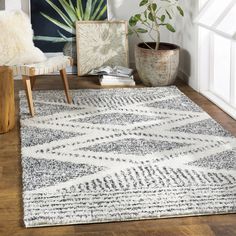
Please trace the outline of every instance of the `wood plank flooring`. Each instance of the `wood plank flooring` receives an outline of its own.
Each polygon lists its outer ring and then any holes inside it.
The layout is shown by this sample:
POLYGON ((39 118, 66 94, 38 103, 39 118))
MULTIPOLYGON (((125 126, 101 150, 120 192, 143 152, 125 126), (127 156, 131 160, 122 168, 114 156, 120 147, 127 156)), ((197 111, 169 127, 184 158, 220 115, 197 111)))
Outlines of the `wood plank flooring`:
MULTIPOLYGON (((23 215, 21 193, 22 185, 21 180, 20 149, 19 122, 18 91, 23 88, 22 81, 15 81, 16 118, 16 127, 9 133, 0 136, 0 236, 236 236, 236 214, 192 217, 140 221, 82 225, 64 226, 40 228, 35 228, 25 229, 23 223, 22 217, 23 215)), ((216 106, 210 102, 205 98, 194 91, 182 82, 178 82, 176 86, 207 112, 224 127, 236 136, 236 121, 231 118, 216 106)), ((35 89, 63 89, 63 85, 59 76, 52 76, 47 78, 43 77, 36 80, 35 89)), ((79 80, 71 77, 69 80, 70 87, 74 89, 83 88, 100 88, 96 78, 84 78, 79 80)), ((141 83, 139 86, 142 87, 141 83)))

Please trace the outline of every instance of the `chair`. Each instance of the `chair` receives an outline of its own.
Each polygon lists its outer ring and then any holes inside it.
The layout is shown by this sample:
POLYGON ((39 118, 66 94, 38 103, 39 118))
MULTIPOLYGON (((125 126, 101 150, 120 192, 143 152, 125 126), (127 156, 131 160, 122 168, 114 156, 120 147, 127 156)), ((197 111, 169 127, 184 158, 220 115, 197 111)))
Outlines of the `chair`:
POLYGON ((71 104, 71 98, 69 94, 69 89, 66 72, 66 67, 72 65, 72 58, 65 56, 57 56, 46 58, 42 51, 34 46, 33 39, 33 32, 31 24, 29 18, 26 14, 21 11, 0 11, 0 26, 1 30, 0 43, 0 50, 1 54, 0 59, 0 65, 7 66, 11 68, 13 72, 13 76, 21 75, 24 83, 29 109, 31 116, 35 116, 34 104, 33 106, 32 90, 34 86, 35 80, 38 75, 46 75, 50 73, 59 72, 62 78, 67 102, 71 104))
POLYGON ((70 57, 64 56, 57 56, 49 58, 45 61, 40 63, 25 65, 18 65, 12 66, 13 74, 14 76, 21 75, 25 88, 28 104, 30 113, 32 117, 35 115, 34 105, 33 104, 32 91, 34 87, 35 81, 37 76, 42 75, 46 75, 51 73, 60 72, 60 75, 62 79, 66 97, 67 102, 70 104, 71 102, 71 98, 69 92, 69 88, 66 71, 66 67, 72 65, 72 60, 70 57))

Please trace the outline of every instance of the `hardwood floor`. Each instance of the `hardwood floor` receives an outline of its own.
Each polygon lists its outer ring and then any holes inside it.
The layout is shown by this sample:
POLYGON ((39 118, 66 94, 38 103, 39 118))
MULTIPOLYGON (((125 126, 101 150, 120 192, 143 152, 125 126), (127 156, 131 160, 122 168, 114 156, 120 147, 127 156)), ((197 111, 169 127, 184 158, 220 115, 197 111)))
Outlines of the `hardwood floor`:
MULTIPOLYGON (((192 217, 140 221, 99 224, 82 225, 36 228, 25 229, 22 218, 23 212, 22 213, 21 184, 20 146, 19 127, 19 122, 18 91, 23 88, 22 81, 15 81, 16 118, 16 127, 9 133, 0 136, 0 236, 79 236, 236 236, 236 214, 192 217)), ((223 126, 236 136, 236 121, 231 118, 208 100, 194 91, 189 87, 181 82, 178 82, 177 85, 181 90, 208 113, 223 126)), ((40 78, 35 82, 35 89, 64 89, 60 78, 56 76, 52 77, 40 78)), ((80 88, 100 88, 95 78, 80 79, 70 78, 69 82, 71 88, 75 89, 80 88)))

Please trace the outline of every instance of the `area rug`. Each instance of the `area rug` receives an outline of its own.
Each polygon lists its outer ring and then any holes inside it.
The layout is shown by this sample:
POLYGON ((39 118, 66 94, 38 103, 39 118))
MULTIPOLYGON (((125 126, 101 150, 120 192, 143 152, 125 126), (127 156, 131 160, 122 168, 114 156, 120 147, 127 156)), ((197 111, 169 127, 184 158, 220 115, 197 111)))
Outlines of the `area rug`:
POLYGON ((37 115, 32 119, 28 114, 28 107, 24 92, 20 93, 21 136, 23 180, 24 223, 28 227, 106 222, 202 215, 229 213, 236 213, 236 139, 176 88, 172 86, 163 88, 79 90, 73 91, 73 105, 65 104, 63 91, 34 91, 35 106, 37 115))

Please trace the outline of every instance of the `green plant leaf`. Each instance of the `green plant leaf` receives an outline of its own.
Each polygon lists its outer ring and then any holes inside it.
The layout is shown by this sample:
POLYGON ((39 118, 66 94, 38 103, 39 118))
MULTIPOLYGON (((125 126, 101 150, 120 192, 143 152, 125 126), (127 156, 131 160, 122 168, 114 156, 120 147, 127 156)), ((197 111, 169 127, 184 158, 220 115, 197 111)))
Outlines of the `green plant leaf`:
POLYGON ((145 9, 144 14, 145 19, 147 19, 147 9, 146 11, 145 9))
POLYGON ((150 12, 148 15, 148 19, 154 22, 155 20, 155 19, 152 13, 150 12))
POLYGON ((170 20, 172 19, 172 17, 168 10, 165 10, 170 20))
POLYGON ((147 33, 148 31, 148 30, 141 28, 137 28, 136 31, 138 33, 147 33))
POLYGON ((77 0, 77 12, 76 10, 77 14, 78 15, 79 15, 81 19, 79 20, 82 20, 84 16, 83 8, 82 4, 82 0, 77 0))
POLYGON ((152 8, 155 12, 157 9, 157 4, 155 3, 152 4, 152 8))
POLYGON ((134 17, 139 21, 140 19, 141 21, 141 14, 136 14, 134 17))
MULTIPOLYGON (((97 2, 97 0, 93 0, 92 3, 91 12, 93 16, 93 12, 94 13, 97 2)), ((92 17, 92 16, 91 15, 91 17, 92 17)))
POLYGON ((149 11, 153 10, 155 12, 157 8, 157 4, 155 3, 153 3, 149 5, 148 8, 149 11))
POLYGON ((78 20, 81 21, 83 20, 80 10, 80 8, 79 10, 76 6, 75 8, 78 20))
POLYGON ((162 15, 160 19, 162 23, 165 21, 165 15, 162 15))
POLYGON ((131 27, 136 26, 136 25, 138 21, 137 17, 136 19, 135 16, 132 16, 129 20, 129 24, 131 27))
POLYGON ((148 2, 148 0, 142 0, 139 5, 139 6, 143 6, 147 4, 148 2))
POLYGON ((67 26, 67 25, 62 23, 57 20, 56 20, 49 16, 43 13, 41 13, 43 16, 54 24, 66 31, 70 33, 75 35, 75 29, 67 26))
POLYGON ((57 33, 58 31, 58 33, 61 37, 62 38, 67 42, 68 42, 68 38, 58 30, 57 33))
POLYGON ((92 16, 91 11, 92 13, 92 0, 87 0, 86 7, 85 9, 84 20, 89 20, 92 16))
POLYGON ((180 15, 183 16, 184 16, 184 12, 182 8, 179 6, 177 6, 177 10, 178 10, 180 15))
POLYGON ((172 32, 176 32, 175 28, 170 24, 168 24, 170 23, 166 24, 166 28, 170 31, 172 32))
POLYGON ((73 27, 73 22, 55 5, 52 1, 48 0, 45 1, 58 13, 58 14, 64 21, 69 27, 73 27))
POLYGON ((107 5, 104 5, 103 9, 100 9, 100 11, 98 15, 97 15, 95 19, 97 20, 101 20, 102 17, 107 10, 107 5))
POLYGON ((58 37, 41 36, 34 36, 33 40, 34 39, 36 41, 44 41, 56 43, 65 42, 67 42, 64 38, 58 37))
POLYGON ((64 8, 65 12, 67 13, 73 23, 74 22, 77 20, 78 20, 77 15, 74 8, 71 8, 70 4, 65 0, 58 0, 63 8, 64 8))
POLYGON ((75 10, 75 8, 71 0, 69 0, 69 4, 71 8, 71 9, 75 10))
POLYGON ((94 11, 92 16, 91 19, 92 20, 97 19, 95 20, 100 20, 101 18, 104 14, 107 9, 106 3, 102 9, 102 5, 104 4, 104 0, 100 0, 99 4, 97 6, 95 11, 94 11))

